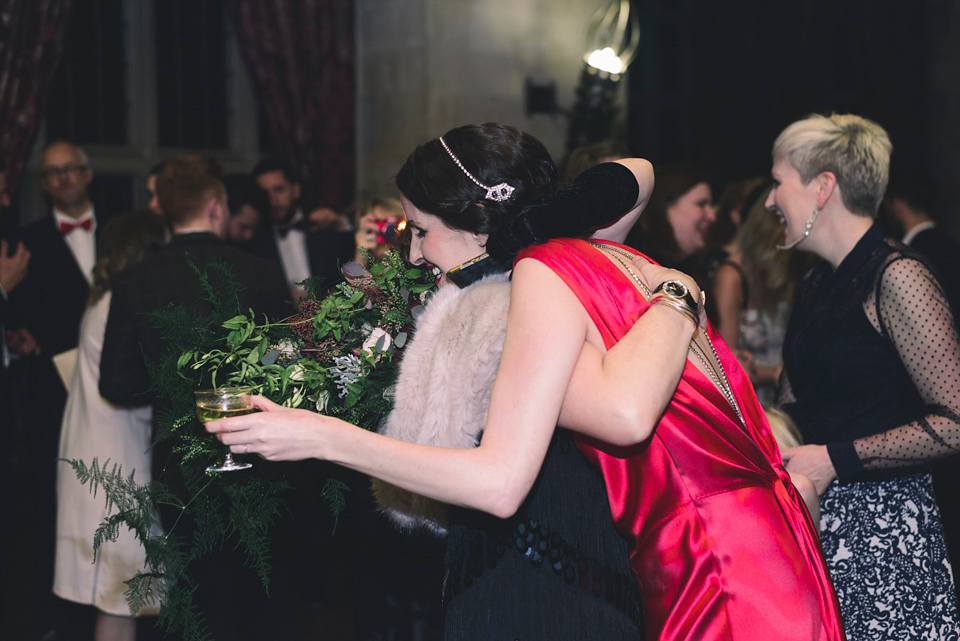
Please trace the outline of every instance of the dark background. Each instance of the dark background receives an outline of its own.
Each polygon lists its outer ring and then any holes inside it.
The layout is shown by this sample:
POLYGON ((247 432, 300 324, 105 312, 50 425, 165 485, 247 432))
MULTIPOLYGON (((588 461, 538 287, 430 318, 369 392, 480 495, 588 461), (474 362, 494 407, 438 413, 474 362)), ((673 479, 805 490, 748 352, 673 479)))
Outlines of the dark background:
POLYGON ((953 4, 939 1, 807 0, 784 2, 766 0, 709 1, 634 0, 633 5, 640 12, 643 36, 640 54, 631 67, 626 85, 627 127, 630 146, 645 153, 655 164, 678 161, 695 162, 714 172, 719 185, 745 176, 769 173, 772 142, 786 125, 810 113, 855 113, 879 122, 888 132, 894 145, 892 168, 930 166, 931 46, 937 28, 945 28, 953 4))

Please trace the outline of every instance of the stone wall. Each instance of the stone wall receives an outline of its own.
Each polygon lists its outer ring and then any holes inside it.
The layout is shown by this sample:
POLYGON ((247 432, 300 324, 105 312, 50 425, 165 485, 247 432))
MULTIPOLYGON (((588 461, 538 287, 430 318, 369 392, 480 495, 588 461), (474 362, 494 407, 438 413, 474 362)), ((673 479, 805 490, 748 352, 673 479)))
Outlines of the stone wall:
POLYGON ((358 198, 396 194, 391 179, 415 146, 459 125, 493 120, 516 126, 541 138, 559 163, 564 149, 568 119, 560 115, 525 115, 524 84, 527 78, 538 84, 556 81, 558 105, 563 109, 572 107, 575 87, 582 65, 588 23, 594 11, 603 3, 597 0, 357 0, 358 83, 358 198))

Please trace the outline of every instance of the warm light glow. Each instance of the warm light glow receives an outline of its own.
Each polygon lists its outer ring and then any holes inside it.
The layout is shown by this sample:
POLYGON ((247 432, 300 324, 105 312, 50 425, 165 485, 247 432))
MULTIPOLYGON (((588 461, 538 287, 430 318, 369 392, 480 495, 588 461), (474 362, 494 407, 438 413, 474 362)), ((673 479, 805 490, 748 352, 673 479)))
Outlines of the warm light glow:
POLYGON ((610 47, 606 47, 601 50, 595 50, 587 57, 587 63, 591 66, 605 72, 612 74, 619 74, 623 69, 623 65, 620 57, 615 54, 614 50, 610 47))
POLYGON ((396 228, 396 230, 398 233, 403 231, 406 228, 407 222, 406 220, 401 220, 397 223, 396 228))

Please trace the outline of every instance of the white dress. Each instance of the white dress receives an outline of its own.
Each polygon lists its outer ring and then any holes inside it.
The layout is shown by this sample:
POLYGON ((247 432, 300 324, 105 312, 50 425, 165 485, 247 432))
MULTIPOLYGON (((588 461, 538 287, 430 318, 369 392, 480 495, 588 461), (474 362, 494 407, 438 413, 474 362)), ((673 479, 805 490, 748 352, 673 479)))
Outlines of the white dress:
MULTIPOLYGON (((109 291, 93 306, 87 308, 81 321, 78 357, 63 418, 59 448, 59 458, 80 460, 89 465, 97 458, 100 465, 110 460, 109 470, 116 463, 121 465, 125 477, 133 470, 137 484, 150 482, 151 407, 127 409, 113 406, 100 396, 98 389, 101 353, 110 301, 109 291)), ((93 542, 95 530, 108 514, 102 490, 95 496, 77 478, 71 466, 61 461, 58 465, 57 488, 58 501, 54 593, 63 599, 95 606, 99 611, 122 616, 131 614, 124 593, 127 588, 124 581, 133 577, 144 565, 144 550, 131 531, 123 527, 116 542, 105 541, 94 559, 93 542)), ((159 608, 141 609, 140 614, 155 614, 159 608)))

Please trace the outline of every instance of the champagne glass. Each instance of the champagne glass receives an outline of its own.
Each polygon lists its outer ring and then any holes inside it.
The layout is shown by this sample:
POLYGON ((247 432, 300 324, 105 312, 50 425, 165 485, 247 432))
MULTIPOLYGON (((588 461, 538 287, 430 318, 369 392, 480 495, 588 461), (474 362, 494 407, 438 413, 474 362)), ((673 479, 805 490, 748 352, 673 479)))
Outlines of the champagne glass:
MULTIPOLYGON (((227 387, 199 390, 195 392, 198 419, 203 423, 219 419, 248 414, 254 411, 251 393, 254 388, 247 386, 242 387, 227 387)), ((252 467, 251 463, 239 463, 234 460, 228 446, 225 452, 225 457, 221 463, 206 468, 206 472, 222 472, 242 470, 252 467)))

